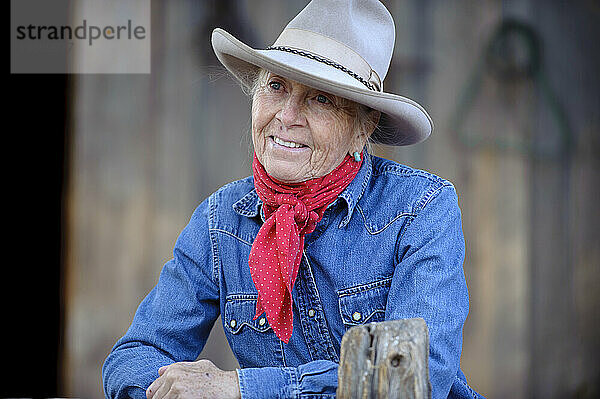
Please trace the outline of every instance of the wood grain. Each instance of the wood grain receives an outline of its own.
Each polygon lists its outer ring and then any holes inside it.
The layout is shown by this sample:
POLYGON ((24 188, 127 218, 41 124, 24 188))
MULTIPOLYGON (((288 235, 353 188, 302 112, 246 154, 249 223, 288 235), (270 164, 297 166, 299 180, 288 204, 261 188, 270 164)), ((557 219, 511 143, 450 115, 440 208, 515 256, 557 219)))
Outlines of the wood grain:
POLYGON ((428 365, 429 343, 428 331, 425 321, 419 317, 414 319, 394 320, 356 326, 347 331, 342 340, 340 365, 338 371, 338 383, 337 398, 342 399, 371 398, 390 398, 422 399, 431 397, 431 390, 428 365))

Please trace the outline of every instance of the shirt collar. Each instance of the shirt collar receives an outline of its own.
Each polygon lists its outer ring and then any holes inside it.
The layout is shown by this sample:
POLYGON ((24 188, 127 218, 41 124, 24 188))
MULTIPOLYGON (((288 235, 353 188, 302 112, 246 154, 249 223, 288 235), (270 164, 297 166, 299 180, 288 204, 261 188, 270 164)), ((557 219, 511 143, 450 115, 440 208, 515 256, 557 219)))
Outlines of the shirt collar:
MULTIPOLYGON (((364 193, 365 189, 372 174, 372 162, 371 157, 367 151, 363 151, 363 162, 356 176, 339 196, 336 200, 329 204, 327 208, 331 207, 343 200, 344 200, 347 206, 347 213, 341 222, 339 226, 341 228, 345 227, 348 223, 358 202, 364 193)), ((262 201, 254 189, 253 189, 232 205, 234 211, 242 216, 251 217, 256 217, 259 213, 264 223, 264 215, 262 211, 262 201)))
POLYGON ((232 205, 234 211, 242 216, 251 217, 249 218, 256 217, 260 212, 264 222, 264 217, 261 211, 262 205, 262 201, 257 194, 255 189, 253 189, 237 201, 232 205))

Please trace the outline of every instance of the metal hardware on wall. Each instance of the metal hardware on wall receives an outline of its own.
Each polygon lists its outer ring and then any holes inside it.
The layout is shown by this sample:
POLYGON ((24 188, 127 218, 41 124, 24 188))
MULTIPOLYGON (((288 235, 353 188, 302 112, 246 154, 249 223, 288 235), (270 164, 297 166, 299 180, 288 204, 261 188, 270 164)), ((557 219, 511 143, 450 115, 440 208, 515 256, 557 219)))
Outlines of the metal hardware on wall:
POLYGON ((506 18, 500 22, 486 45, 467 80, 450 122, 451 131, 456 134, 459 141, 468 148, 489 147, 503 151, 516 151, 537 158, 557 158, 571 152, 574 146, 574 138, 565 112, 559 100, 549 84, 547 76, 544 70, 542 40, 534 28, 528 24, 511 18, 506 18), (544 104, 549 107, 550 113, 558 128, 558 145, 551 149, 541 145, 534 138, 525 136, 518 139, 510 139, 501 135, 492 137, 466 131, 464 124, 482 86, 483 79, 488 75, 506 85, 523 83, 531 80, 538 91, 544 104))

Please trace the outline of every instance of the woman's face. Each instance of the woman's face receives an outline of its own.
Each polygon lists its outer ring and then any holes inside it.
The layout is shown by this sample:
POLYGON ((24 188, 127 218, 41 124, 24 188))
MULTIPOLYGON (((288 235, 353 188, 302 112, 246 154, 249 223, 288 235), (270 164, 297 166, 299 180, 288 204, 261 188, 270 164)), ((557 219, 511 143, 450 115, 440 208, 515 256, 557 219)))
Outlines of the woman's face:
POLYGON ((326 175, 338 166, 347 154, 362 150, 368 136, 355 132, 355 118, 343 109, 342 105, 346 106, 349 101, 340 98, 268 72, 256 91, 252 102, 252 137, 256 156, 270 176, 278 180, 289 183, 295 183, 326 175))

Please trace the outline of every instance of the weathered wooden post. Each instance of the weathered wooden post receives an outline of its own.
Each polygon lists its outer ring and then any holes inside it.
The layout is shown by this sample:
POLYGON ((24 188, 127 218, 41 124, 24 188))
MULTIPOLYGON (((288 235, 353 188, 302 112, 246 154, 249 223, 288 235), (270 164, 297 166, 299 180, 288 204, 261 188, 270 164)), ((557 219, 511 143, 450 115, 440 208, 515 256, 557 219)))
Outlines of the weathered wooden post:
POLYGON ((337 399, 343 399, 429 399, 431 395, 428 364, 429 348, 428 330, 425 321, 421 318, 416 318, 372 323, 353 327, 346 332, 342 339, 340 364, 338 371, 338 380, 337 399))

